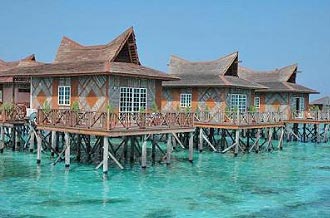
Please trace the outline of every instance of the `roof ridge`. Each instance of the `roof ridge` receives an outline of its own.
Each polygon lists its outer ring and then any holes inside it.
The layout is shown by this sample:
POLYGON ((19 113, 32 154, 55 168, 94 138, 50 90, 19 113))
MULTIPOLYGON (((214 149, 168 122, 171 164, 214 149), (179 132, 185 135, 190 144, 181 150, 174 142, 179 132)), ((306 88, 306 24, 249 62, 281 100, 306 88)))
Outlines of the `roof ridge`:
POLYGON ((119 38, 125 36, 123 40, 121 42, 118 48, 115 53, 111 59, 109 59, 110 62, 114 60, 115 60, 115 59, 118 55, 121 50, 129 38, 133 33, 134 36, 134 30, 132 25, 131 27, 130 27, 114 39, 106 45, 108 45, 108 46, 112 45, 115 41, 121 39, 119 38))
POLYGON ((83 45, 82 45, 79 43, 66 36, 63 36, 61 41, 61 45, 63 41, 66 40, 75 45, 81 47, 87 47, 83 45))
POLYGON ((225 68, 221 74, 224 75, 228 70, 238 56, 238 51, 234 52, 220 59, 222 59, 227 58, 233 55, 236 55, 232 58, 234 59, 230 62, 229 63, 227 67, 225 68))
POLYGON ((218 61, 226 58, 230 56, 235 54, 238 55, 238 51, 234 51, 236 52, 233 52, 225 56, 222 56, 216 59, 209 61, 190 61, 183 58, 179 57, 175 55, 171 55, 170 57, 173 57, 179 59, 183 61, 187 61, 185 62, 192 64, 197 63, 195 64, 204 63, 210 63, 218 61))

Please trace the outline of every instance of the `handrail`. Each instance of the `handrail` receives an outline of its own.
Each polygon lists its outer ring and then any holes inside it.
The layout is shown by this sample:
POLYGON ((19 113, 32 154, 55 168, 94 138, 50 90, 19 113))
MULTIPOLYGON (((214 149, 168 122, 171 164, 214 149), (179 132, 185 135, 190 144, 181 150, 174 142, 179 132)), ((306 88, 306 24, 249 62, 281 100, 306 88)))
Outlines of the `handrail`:
POLYGON ((222 111, 217 111, 215 112, 196 112, 194 116, 196 122, 216 123, 231 124, 239 125, 256 124, 277 123, 283 121, 284 119, 284 114, 281 112, 250 112, 222 111))
POLYGON ((0 120, 3 122, 11 122, 24 121, 26 117, 26 106, 22 104, 23 105, 13 104, 15 105, 11 105, 7 108, 2 108, 0 111, 0 120))
POLYGON ((127 113, 120 112, 122 113, 99 112, 93 111, 76 111, 64 109, 57 109, 45 110, 39 109, 37 123, 42 126, 54 126, 69 127, 93 129, 104 130, 112 130, 117 128, 126 129, 142 129, 159 127, 166 128, 174 128, 193 127, 194 118, 192 113, 147 113, 141 112, 127 113))
POLYGON ((312 111, 308 110, 310 111, 295 111, 291 113, 291 120, 306 120, 321 121, 325 121, 330 120, 330 110, 321 111, 317 110, 316 111, 312 111))

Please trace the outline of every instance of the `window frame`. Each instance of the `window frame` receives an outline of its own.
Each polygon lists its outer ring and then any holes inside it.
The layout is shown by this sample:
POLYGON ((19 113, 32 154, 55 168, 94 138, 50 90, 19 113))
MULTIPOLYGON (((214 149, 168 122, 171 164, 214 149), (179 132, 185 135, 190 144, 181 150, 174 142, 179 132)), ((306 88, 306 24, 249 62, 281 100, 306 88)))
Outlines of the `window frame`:
POLYGON ((260 96, 255 96, 254 99, 254 106, 257 111, 261 110, 260 109, 260 96))
POLYGON ((191 108, 192 102, 192 94, 190 93, 181 93, 180 96, 180 108, 191 108))
POLYGON ((124 87, 120 87, 119 94, 119 112, 122 113, 135 113, 141 111, 142 107, 145 110, 147 110, 147 88, 124 87))
POLYGON ((230 110, 233 111, 234 111, 236 106, 238 110, 240 111, 238 112, 247 112, 248 101, 247 96, 246 94, 230 94, 230 110), (244 98, 245 104, 246 105, 241 106, 241 102, 244 98), (233 104, 235 100, 235 102, 237 103, 233 104))
POLYGON ((58 105, 61 106, 70 106, 71 104, 71 86, 58 86, 58 105), (60 90, 62 87, 63 89, 63 103, 60 103, 60 97, 61 99, 60 90), (66 103, 66 99, 67 95, 68 95, 68 103, 66 103), (66 92, 68 88, 69 92, 68 94, 66 92))

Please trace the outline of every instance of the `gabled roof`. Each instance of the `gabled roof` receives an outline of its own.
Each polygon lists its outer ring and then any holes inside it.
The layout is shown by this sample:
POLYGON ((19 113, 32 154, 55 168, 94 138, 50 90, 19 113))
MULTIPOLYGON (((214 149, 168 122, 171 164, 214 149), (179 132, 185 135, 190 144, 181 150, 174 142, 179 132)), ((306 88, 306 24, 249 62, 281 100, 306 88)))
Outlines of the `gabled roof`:
POLYGON ((330 96, 326 96, 315 100, 310 103, 312 105, 330 105, 330 96))
POLYGON ((43 77, 47 76, 56 77, 84 76, 89 75, 114 75, 136 77, 143 78, 147 78, 166 81, 179 79, 177 77, 163 73, 163 72, 139 65, 131 63, 116 62, 94 61, 87 61, 83 62, 74 62, 62 63, 44 64, 36 66, 29 66, 18 68, 13 68, 5 72, 9 75, 15 75, 16 77, 20 77, 28 75, 34 77, 43 77))
POLYGON ((88 46, 84 46, 64 36, 58 49, 56 57, 54 63, 74 62, 87 61, 115 61, 116 57, 125 46, 127 47, 128 56, 130 56, 132 62, 136 64, 140 64, 137 53, 136 49, 135 37, 133 28, 131 27, 124 32, 109 43, 104 45, 88 46))
POLYGON ((298 84, 296 84, 296 77, 298 66, 297 64, 293 64, 281 68, 269 71, 257 71, 241 66, 238 67, 238 73, 239 77, 243 78, 250 81, 256 82, 265 86, 269 88, 256 91, 260 92, 286 92, 309 93, 319 93, 314 90, 298 84))
POLYGON ((184 75, 225 75, 228 69, 238 57, 238 52, 234 52, 234 53, 228 55, 217 59, 212 61, 198 62, 191 62, 179 57, 173 55, 170 57, 169 70, 169 74, 184 75))
MULTIPOLYGON (((21 69, 27 66, 36 66, 42 64, 39 62, 37 62, 34 54, 32 54, 18 61, 4 62, 6 61, 0 60, 0 83, 10 83, 14 81, 14 77, 16 76, 13 72, 13 70, 16 70, 21 69)), ((28 77, 25 73, 22 77, 28 77)))
POLYGON ((293 65, 286 66, 279 69, 277 69, 270 71, 257 71, 249 69, 240 65, 239 64, 238 72, 239 76, 246 79, 255 81, 256 82, 265 82, 269 81, 286 82, 291 78, 291 76, 297 72, 297 64, 291 64, 293 65))
POLYGON ((246 80, 239 78, 237 75, 238 51, 228 55, 220 58, 213 61, 201 62, 191 62, 181 58, 175 56, 171 56, 170 60, 169 69, 169 74, 179 77, 181 80, 176 81, 164 82, 162 86, 169 87, 190 87, 194 86, 203 87, 235 87, 253 89, 260 89, 264 88, 262 85, 246 80))

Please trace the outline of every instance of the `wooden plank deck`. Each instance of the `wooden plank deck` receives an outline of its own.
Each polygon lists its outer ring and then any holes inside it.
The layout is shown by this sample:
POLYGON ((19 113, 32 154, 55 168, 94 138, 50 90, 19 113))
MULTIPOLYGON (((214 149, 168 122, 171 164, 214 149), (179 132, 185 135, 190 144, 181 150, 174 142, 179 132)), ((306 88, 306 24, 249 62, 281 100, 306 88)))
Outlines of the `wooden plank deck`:
POLYGON ((111 130, 99 129, 94 129, 96 128, 91 129, 75 127, 64 127, 50 126, 46 126, 38 125, 37 129, 39 130, 54 131, 65 132, 77 134, 91 135, 100 136, 113 137, 128 136, 147 135, 152 134, 156 134, 179 133, 192 132, 194 131, 194 127, 179 127, 181 128, 176 127, 172 128, 166 127, 142 128, 138 128, 140 127, 125 129, 127 128, 115 128, 111 130))

